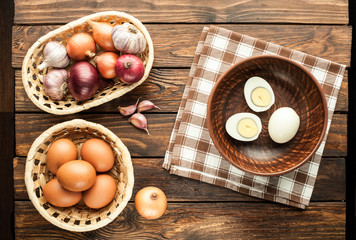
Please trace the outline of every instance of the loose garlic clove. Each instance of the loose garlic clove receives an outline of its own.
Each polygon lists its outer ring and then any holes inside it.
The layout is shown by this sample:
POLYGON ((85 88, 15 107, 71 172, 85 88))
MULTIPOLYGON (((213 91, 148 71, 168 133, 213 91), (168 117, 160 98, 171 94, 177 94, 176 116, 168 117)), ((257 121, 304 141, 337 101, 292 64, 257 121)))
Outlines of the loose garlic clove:
POLYGON ((148 100, 143 100, 143 101, 139 103, 138 108, 137 108, 139 113, 145 111, 153 109, 161 109, 150 101, 148 100))
POLYGON ((148 135, 150 135, 148 130, 147 127, 147 120, 145 116, 143 114, 139 113, 136 113, 129 118, 129 122, 135 126, 136 127, 140 129, 142 129, 146 131, 148 135))
POLYGON ((136 111, 138 102, 140 98, 139 97, 134 105, 132 105, 125 107, 120 107, 119 105, 118 109, 120 113, 124 116, 129 116, 131 115, 136 111))

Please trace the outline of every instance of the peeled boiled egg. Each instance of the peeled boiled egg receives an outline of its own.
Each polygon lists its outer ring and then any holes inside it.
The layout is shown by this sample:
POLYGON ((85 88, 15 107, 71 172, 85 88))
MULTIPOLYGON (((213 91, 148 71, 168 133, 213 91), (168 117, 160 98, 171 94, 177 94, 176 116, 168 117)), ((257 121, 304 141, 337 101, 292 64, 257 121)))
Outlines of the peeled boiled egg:
POLYGON ((238 113, 233 115, 226 121, 225 128, 228 134, 232 137, 238 140, 243 141, 252 141, 258 138, 262 128, 262 124, 260 118, 254 114, 250 113, 238 113))
POLYGON ((82 159, 92 164, 97 172, 104 172, 108 171, 113 167, 114 161, 114 154, 112 149, 108 143, 101 139, 93 138, 91 138, 84 143, 81 148, 81 155, 82 159))
POLYGON ((277 109, 271 116, 269 120, 268 127, 268 131, 270 136, 274 142, 282 144, 287 142, 291 140, 296 134, 299 128, 300 124, 300 118, 298 115, 292 108, 288 107, 284 107, 277 109))
POLYGON ((71 140, 64 138, 63 138, 53 142, 50 146, 47 152, 46 159, 46 164, 49 170, 52 174, 56 175, 59 167, 65 163, 77 159, 77 150, 76 146, 71 140))
POLYGON ((76 192, 84 191, 88 189, 94 185, 96 178, 96 172, 94 167, 89 163, 83 160, 75 160, 66 163, 61 166, 58 170, 57 174, 57 178, 62 187, 66 188, 68 190, 76 192))
POLYGON ((58 207, 69 207, 74 205, 80 201, 82 197, 82 193, 80 192, 73 192, 66 189, 61 186, 57 179, 53 179, 50 181, 44 186, 43 191, 43 195, 46 200, 51 204, 58 207))
POLYGON ((267 110, 273 105, 275 101, 275 97, 273 91, 271 87, 267 81, 260 77, 254 76, 256 77, 252 77, 247 80, 244 86, 244 94, 247 104, 253 111, 258 112, 262 112, 267 110))
POLYGON ((96 180, 93 186, 89 189, 83 192, 83 198, 84 202, 88 207, 96 209, 101 208, 107 205, 112 201, 115 196, 117 188, 117 186, 116 182, 113 177, 107 174, 101 174, 97 175, 96 180))

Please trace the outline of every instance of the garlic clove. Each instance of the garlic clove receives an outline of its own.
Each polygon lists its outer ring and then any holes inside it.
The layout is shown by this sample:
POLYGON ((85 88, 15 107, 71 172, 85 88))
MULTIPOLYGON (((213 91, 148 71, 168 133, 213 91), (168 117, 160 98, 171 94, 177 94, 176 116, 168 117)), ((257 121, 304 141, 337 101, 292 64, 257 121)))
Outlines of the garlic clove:
POLYGON ((139 113, 145 111, 153 109, 161 109, 150 101, 148 100, 143 100, 143 101, 139 103, 138 108, 137 108, 139 113))
POLYGON ((120 113, 124 116, 129 116, 131 115, 136 111, 138 102, 139 102, 140 97, 139 97, 134 105, 132 105, 125 107, 120 107, 119 105, 118 109, 120 113))
POLYGON ((147 127, 147 120, 145 116, 143 114, 139 113, 135 113, 129 118, 129 122, 135 126, 137 128, 142 129, 146 131, 148 135, 150 135, 148 130, 147 127))

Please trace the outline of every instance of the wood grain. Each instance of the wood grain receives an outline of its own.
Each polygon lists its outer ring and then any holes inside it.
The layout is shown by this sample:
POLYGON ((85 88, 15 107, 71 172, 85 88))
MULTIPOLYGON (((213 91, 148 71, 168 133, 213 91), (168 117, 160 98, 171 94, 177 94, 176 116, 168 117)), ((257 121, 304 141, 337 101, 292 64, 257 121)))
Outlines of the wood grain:
MULTIPOLYGON (((351 28, 347 26, 317 25, 273 25, 265 24, 261 25, 253 24, 237 24, 233 25, 219 24, 217 25, 231 30, 290 48, 333 61, 349 66, 350 62, 351 36, 351 28)), ((182 24, 145 24, 152 38, 155 51, 155 56, 154 67, 190 67, 197 43, 204 24, 196 24, 192 25, 182 24)), ((12 65, 15 68, 21 68, 22 62, 25 55, 30 47, 37 39, 58 27, 58 25, 48 25, 44 26, 13 26, 13 39, 12 44, 13 48, 12 65)))
MULTIPOLYGON (((172 129, 175 121, 176 114, 145 114, 148 120, 148 128, 151 135, 149 136, 142 130, 137 129, 130 124, 127 117, 123 117, 119 113, 115 114, 87 114, 83 113, 60 117, 48 114, 16 114, 15 118, 16 156, 26 156, 29 149, 34 140, 43 132, 53 125, 58 123, 76 118, 79 118, 101 124, 113 131, 124 143, 129 149, 132 156, 164 156, 172 129)), ((333 118, 323 156, 341 157, 346 156, 347 150, 347 115, 343 114, 335 114, 333 118)))
MULTIPOLYGON (((220 201, 262 201, 260 199, 241 194, 225 188, 186 178, 170 174, 168 171, 162 168, 163 158, 132 158, 134 170, 135 182, 133 193, 131 200, 133 201, 138 190, 147 186, 156 186, 162 189, 167 196, 169 201, 180 201, 184 202, 189 201, 199 202, 220 201)), ((345 158, 323 158, 321 162, 314 190, 312 196, 311 201, 341 201, 345 200, 345 158)), ((15 200, 29 200, 28 195, 25 187, 24 180, 25 163, 26 157, 17 157, 13 159, 14 175, 14 180, 15 200)))
POLYGON ((305 210, 298 209, 271 203, 254 203, 234 202, 212 203, 168 203, 167 209, 164 215, 156 220, 145 220, 136 211, 133 203, 129 203, 120 216, 104 228, 91 232, 81 233, 65 231, 52 225, 41 216, 29 201, 15 201, 15 229, 16 239, 41 239, 45 238, 58 239, 107 239, 111 238, 130 239, 230 239, 290 239, 292 234, 293 239, 345 239, 345 203, 313 203, 305 210))
MULTIPOLYGON (((167 69, 163 68, 161 69, 152 69, 152 70, 148 78, 143 84, 136 88, 128 94, 104 104, 99 107, 89 109, 88 112, 115 112, 118 106, 126 106, 135 102, 138 97, 142 97, 142 99, 149 99, 161 108, 161 110, 152 110, 155 112, 177 112, 181 101, 182 96, 188 76, 189 69, 167 69)), ((20 70, 15 70, 15 110, 18 112, 43 112, 30 101, 25 91, 22 83, 20 70)), ((348 71, 346 71, 343 80, 339 94, 335 110, 344 112, 348 111, 348 71)))
POLYGON ((135 0, 131 1, 127 0, 117 1, 109 0, 105 1, 91 0, 78 0, 74 3, 68 0, 43 0, 25 1, 15 0, 16 7, 15 16, 15 24, 19 24, 64 23, 95 12, 102 11, 114 10, 126 12, 133 15, 144 22, 249 22, 278 23, 282 22, 301 23, 344 24, 348 24, 348 2, 343 0, 337 0, 329 1, 317 0, 313 1, 309 0, 305 1, 294 0, 288 1, 269 1, 271 0, 257 1, 250 0, 244 1, 229 0, 222 2, 217 0, 209 1, 198 0, 196 1, 181 1, 177 0, 169 1, 145 1, 135 0))

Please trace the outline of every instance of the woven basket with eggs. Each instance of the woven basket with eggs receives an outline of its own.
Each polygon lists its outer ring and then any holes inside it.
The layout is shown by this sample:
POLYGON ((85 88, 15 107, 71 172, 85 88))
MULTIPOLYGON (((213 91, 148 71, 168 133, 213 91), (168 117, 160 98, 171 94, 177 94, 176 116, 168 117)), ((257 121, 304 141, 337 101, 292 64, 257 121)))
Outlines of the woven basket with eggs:
MULTIPOLYGON (((104 126, 94 123, 79 119, 69 121, 58 124, 50 128, 44 132, 35 140, 30 149, 27 158, 25 172, 25 183, 29 197, 35 207, 43 217, 53 224, 59 227, 67 230, 81 232, 94 230, 104 226, 111 222, 123 211, 131 197, 134 183, 134 179, 133 168, 129 151, 119 138, 104 126), (49 171, 47 164, 47 153, 52 143, 59 139, 65 138, 71 140, 75 145, 79 153, 82 146, 88 139, 94 138, 105 141, 110 147, 114 155, 114 163, 112 168, 105 173, 114 179, 116 186, 116 192, 112 201, 104 207, 98 208, 91 208, 86 205, 83 199, 73 206, 67 207, 57 207, 47 201, 43 194, 43 190, 47 183, 59 176, 59 169, 56 176, 49 171)), ((78 154, 79 159, 82 157, 78 154)))
MULTIPOLYGON (((27 95, 36 106, 45 111, 52 114, 61 115, 76 113, 105 103, 121 96, 132 90, 144 82, 147 78, 152 67, 154 56, 153 44, 150 36, 144 25, 136 18, 126 13, 114 11, 108 11, 106 12, 101 12, 86 16, 60 27, 39 38, 31 47, 28 51, 24 59, 22 66, 22 81, 27 95), (66 46, 70 37, 77 33, 92 33, 92 29, 89 24, 89 20, 96 22, 108 23, 114 26, 125 23, 129 23, 135 26, 143 35, 146 41, 146 46, 145 50, 136 56, 142 60, 144 67, 144 72, 143 76, 139 81, 132 84, 126 84, 116 79, 113 85, 96 92, 91 98, 83 102, 76 100, 72 95, 68 94, 62 100, 53 100, 44 92, 43 83, 44 78, 53 68, 49 67, 42 70, 38 68, 44 60, 43 49, 49 41, 55 41, 66 46)), ((72 59, 70 63, 66 68, 67 71, 73 64, 72 59)), ((97 53, 102 52, 101 48, 97 46, 97 53)))

